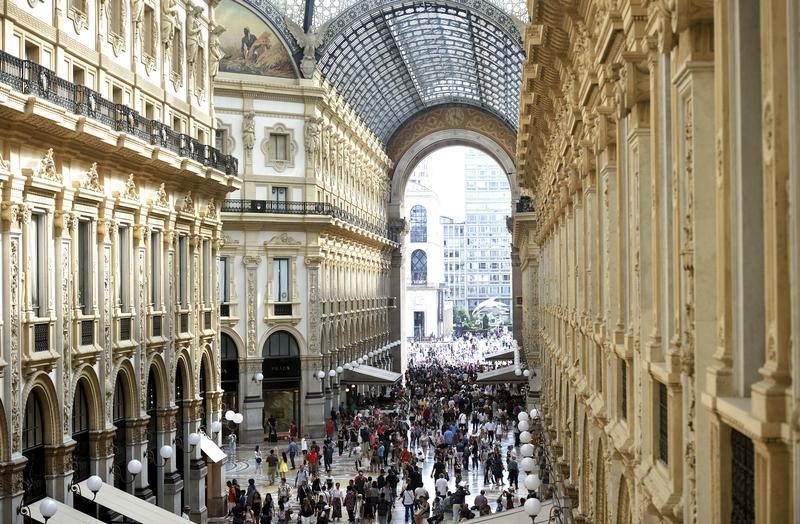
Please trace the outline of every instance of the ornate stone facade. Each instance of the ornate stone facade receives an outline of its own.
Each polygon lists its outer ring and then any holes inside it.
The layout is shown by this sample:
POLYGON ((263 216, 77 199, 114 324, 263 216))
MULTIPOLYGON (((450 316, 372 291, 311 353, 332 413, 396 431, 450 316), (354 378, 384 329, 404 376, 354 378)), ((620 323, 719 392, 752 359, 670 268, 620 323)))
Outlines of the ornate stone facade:
POLYGON ((529 362, 542 370, 542 412, 553 439, 554 458, 575 474, 557 488, 568 496, 571 516, 593 522, 785 522, 798 512, 797 446, 790 413, 796 403, 797 349, 797 317, 798 237, 789 208, 797 204, 800 163, 792 151, 798 139, 797 72, 788 66, 800 46, 797 9, 791 2, 769 1, 737 6, 735 2, 589 1, 576 1, 570 9, 554 2, 534 2, 524 44, 528 52, 523 77, 517 156, 522 193, 533 196, 533 210, 516 213, 514 242, 520 256, 524 344, 529 362))
MULTIPOLYGON (((0 417, 0 469, 9 477, 0 494, 0 522, 23 522, 15 510, 20 503, 47 495, 72 504, 68 484, 94 474, 113 484, 115 467, 146 452, 219 419, 219 412, 208 409, 200 420, 196 409, 184 409, 186 425, 132 440, 127 433, 131 427, 148 424, 148 377, 153 376, 158 406, 180 408, 175 399, 176 338, 189 363, 183 395, 204 399, 198 380, 202 368, 207 384, 219 384, 215 261, 222 232, 216 204, 240 185, 234 164, 212 147, 213 110, 209 100, 199 100, 166 82, 174 55, 144 37, 158 35, 159 1, 111 0, 57 5, 52 2, 10 2, 0 17, 6 37, 0 47, 3 64, 18 63, 19 77, 11 70, 0 79, 0 168, 1 212, 0 230, 2 290, 0 305, 0 401, 7 416, 0 417), (168 271, 172 248, 162 242, 172 232, 176 250, 183 236, 195 238, 198 256, 187 256, 180 271, 168 271), (175 304, 171 281, 191 272, 196 278, 184 280, 191 305, 175 304), (47 470, 33 472, 46 479, 41 490, 31 491, 26 464, 47 470), (34 446, 24 430, 35 422, 45 429, 34 446), (33 421, 29 406, 38 403, 42 420, 33 421), (179 330, 183 314, 188 315, 190 330, 179 330), (184 196, 191 194, 194 206, 186 206, 184 196), (22 75, 34 82, 23 88, 22 75), (177 211, 168 202, 184 202, 177 211)), ((186 501, 196 522, 205 522, 209 513, 204 475, 188 477, 189 469, 174 472, 184 477, 186 501)), ((196 77, 208 51, 203 49, 212 15, 208 2, 195 5, 192 26, 199 43, 192 58, 196 77)), ((169 495, 145 470, 127 490, 157 495, 159 506, 180 511, 181 492, 169 495)), ((187 4, 171 2, 172 31, 185 35, 187 4)), ((175 461, 165 466, 167 472, 176 471, 175 461)), ((194 80, 209 86, 210 76, 194 80)))

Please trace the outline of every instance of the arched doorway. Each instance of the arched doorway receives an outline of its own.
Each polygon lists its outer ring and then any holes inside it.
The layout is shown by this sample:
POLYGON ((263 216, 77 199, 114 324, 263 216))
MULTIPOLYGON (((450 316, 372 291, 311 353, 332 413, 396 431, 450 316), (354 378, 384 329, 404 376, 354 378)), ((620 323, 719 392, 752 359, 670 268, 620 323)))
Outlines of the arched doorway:
POLYGON ((156 374, 152 368, 148 373, 147 392, 147 415, 149 416, 147 428, 147 454, 148 458, 147 462, 148 478, 150 484, 153 489, 157 506, 163 502, 160 498, 162 491, 160 487, 163 483, 163 479, 159 472, 161 460, 159 454, 157 437, 161 428, 161 421, 158 413, 159 399, 156 374))
MULTIPOLYGON (((223 391, 222 402, 222 411, 231 410, 238 413, 239 364, 237 347, 232 337, 222 332, 220 338, 221 364, 221 386, 223 391)), ((226 440, 230 432, 229 424, 223 424, 222 435, 224 441, 226 440)))
MULTIPOLYGON (((90 413, 89 408, 89 402, 85 382, 82 378, 78 383, 75 393, 72 411, 72 439, 77 443, 73 451, 73 482, 79 482, 90 477, 91 471, 90 413)), ((95 504, 84 497, 74 497, 73 502, 74 507, 80 511, 91 515, 96 514, 95 504)))
POLYGON ((26 402, 22 433, 22 454, 27 460, 23 473, 23 481, 26 492, 23 496, 26 504, 46 497, 46 485, 45 478, 46 472, 45 431, 42 401, 38 392, 34 389, 30 394, 26 402))
POLYGON ((286 331, 277 331, 268 337, 262 351, 262 372, 264 376, 262 383, 262 398, 264 403, 263 414, 263 424, 266 436, 267 431, 267 420, 271 417, 275 418, 278 433, 287 432, 290 424, 293 420, 299 423, 300 419, 300 375, 301 371, 299 349, 297 341, 293 335, 286 331))
MULTIPOLYGON (((189 460, 187 460, 186 446, 188 446, 188 436, 186 433, 185 401, 188 400, 188 393, 185 388, 186 384, 183 368, 179 361, 176 370, 174 396, 177 410, 175 421, 175 430, 176 434, 175 443, 175 460, 176 474, 175 482, 188 478, 188 470, 189 460)), ((180 508, 183 508, 185 503, 185 489, 181 489, 181 495, 180 508)))
POLYGON ((122 490, 128 490, 128 485, 125 479, 127 472, 127 463, 129 459, 127 455, 127 440, 126 435, 128 414, 126 406, 127 398, 127 390, 121 374, 118 374, 115 383, 114 397, 112 415, 112 422, 115 428, 113 441, 114 451, 113 482, 115 487, 122 490))

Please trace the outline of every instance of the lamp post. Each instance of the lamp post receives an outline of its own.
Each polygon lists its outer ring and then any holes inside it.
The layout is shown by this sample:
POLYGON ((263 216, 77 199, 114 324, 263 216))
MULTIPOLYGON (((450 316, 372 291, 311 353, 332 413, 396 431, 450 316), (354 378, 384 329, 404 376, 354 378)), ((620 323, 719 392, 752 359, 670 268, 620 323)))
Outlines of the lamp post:
MULTIPOLYGON (((57 513, 58 507, 57 503, 51 498, 47 497, 40 502, 39 507, 39 511, 44 519, 45 523, 57 513)), ((30 488, 30 484, 25 483, 22 499, 16 509, 16 513, 25 517, 31 517, 31 511, 29 505, 25 503, 25 498, 30 488)))

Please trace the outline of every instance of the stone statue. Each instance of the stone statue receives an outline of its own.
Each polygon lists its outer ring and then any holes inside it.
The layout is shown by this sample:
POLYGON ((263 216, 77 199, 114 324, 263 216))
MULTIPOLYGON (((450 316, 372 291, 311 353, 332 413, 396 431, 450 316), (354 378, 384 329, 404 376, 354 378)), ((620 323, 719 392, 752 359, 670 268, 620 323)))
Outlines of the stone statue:
POLYGON ((284 17, 287 26, 299 46, 303 48, 304 55, 300 67, 302 73, 305 78, 311 78, 316 68, 316 49, 323 44, 328 22, 318 28, 305 32, 302 27, 297 24, 288 17, 284 17))
POLYGON ((306 120, 305 129, 305 145, 306 153, 309 158, 314 158, 320 149, 321 125, 322 119, 318 118, 310 118, 306 120))
POLYGON ((210 74, 213 79, 219 71, 219 64, 224 54, 220 41, 220 35, 225 32, 226 28, 224 26, 215 24, 212 28, 209 39, 209 62, 210 74))
POLYGON ((171 46, 173 38, 174 38, 175 30, 179 23, 178 13, 177 0, 162 0, 161 5, 161 39, 164 46, 168 48, 171 46))
POLYGON ((249 111, 244 114, 243 123, 243 145, 244 149, 249 151, 253 149, 255 140, 255 123, 254 119, 255 115, 254 111, 249 111))
POLYGON ((142 34, 142 28, 144 9, 144 0, 132 0, 132 20, 134 28, 134 43, 142 34))
POLYGON ((187 61, 192 70, 198 60, 198 50, 204 44, 202 30, 201 17, 203 10, 201 6, 196 6, 191 9, 187 33, 187 61))

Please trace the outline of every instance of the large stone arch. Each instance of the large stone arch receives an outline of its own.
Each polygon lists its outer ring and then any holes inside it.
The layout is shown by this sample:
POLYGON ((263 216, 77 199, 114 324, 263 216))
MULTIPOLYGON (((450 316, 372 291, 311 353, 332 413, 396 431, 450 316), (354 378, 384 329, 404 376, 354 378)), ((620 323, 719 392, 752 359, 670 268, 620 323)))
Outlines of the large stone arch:
MULTIPOLYGON (((184 380, 184 400, 190 400, 199 397, 194 379, 195 375, 193 365, 193 360, 189 352, 188 348, 184 348, 177 352, 175 363, 175 373, 173 376, 177 377, 177 370, 182 368, 184 380)), ((172 399, 174 402, 174 386, 170 390, 172 399)))
POLYGON ((280 331, 284 331, 292 335, 297 342, 299 355, 301 357, 308 355, 308 349, 305 338, 294 326, 288 325, 277 325, 270 328, 261 338, 258 345, 258 359, 263 359, 263 352, 265 344, 271 335, 280 331))
MULTIPOLYGON (((90 364, 83 364, 76 372, 73 376, 73 381, 71 389, 72 399, 64 399, 65 403, 69 400, 72 406, 70 413, 74 411, 74 403, 78 388, 79 383, 83 380, 83 385, 86 389, 87 401, 88 399, 90 416, 89 418, 90 428, 94 430, 105 429, 104 400, 104 396, 95 370, 90 364)), ((71 420, 63 420, 66 435, 71 433, 71 420)), ((113 402, 113 398, 109 398, 109 402, 113 402)))
MULTIPOLYGON (((127 417, 134 417, 139 414, 139 410, 141 394, 140 388, 136 386, 139 382, 136 373, 130 360, 126 358, 119 361, 115 367, 111 375, 107 384, 116 395, 116 383, 118 376, 122 379, 124 387, 125 411, 127 417)), ((110 404, 107 408, 107 419, 111 421, 114 399, 112 394, 110 404)))
MULTIPOLYGON (((49 375, 43 372, 38 372, 33 375, 27 383, 22 394, 20 410, 21 417, 24 417, 27 402, 31 394, 38 394, 42 405, 42 416, 44 428, 45 443, 51 445, 57 445, 61 443, 61 423, 59 397, 56 391, 53 383, 49 375)), ((20 428, 22 428, 22 419, 18 423, 20 428)))
POLYGON ((169 375, 164 361, 159 354, 155 354, 151 359, 145 376, 142 383, 144 388, 142 393, 143 405, 143 410, 147 411, 147 386, 150 372, 153 371, 155 379, 156 395, 158 402, 157 408, 163 408, 168 407, 173 394, 168 382, 169 375))
POLYGON ((246 358, 246 346, 244 341, 241 337, 236 331, 226 327, 220 328, 220 333, 226 335, 232 339, 236 347, 237 354, 240 360, 246 358))
POLYGON ((507 175, 513 200, 519 197, 519 189, 516 177, 516 168, 514 159, 516 154, 516 135, 511 129, 498 119, 486 112, 474 107, 458 105, 445 105, 436 107, 407 121, 392 138, 387 146, 387 153, 393 163, 390 211, 390 218, 399 218, 403 216, 403 200, 406 184, 416 165, 431 153, 441 148, 456 145, 469 146, 482 151, 494 159, 507 175))

